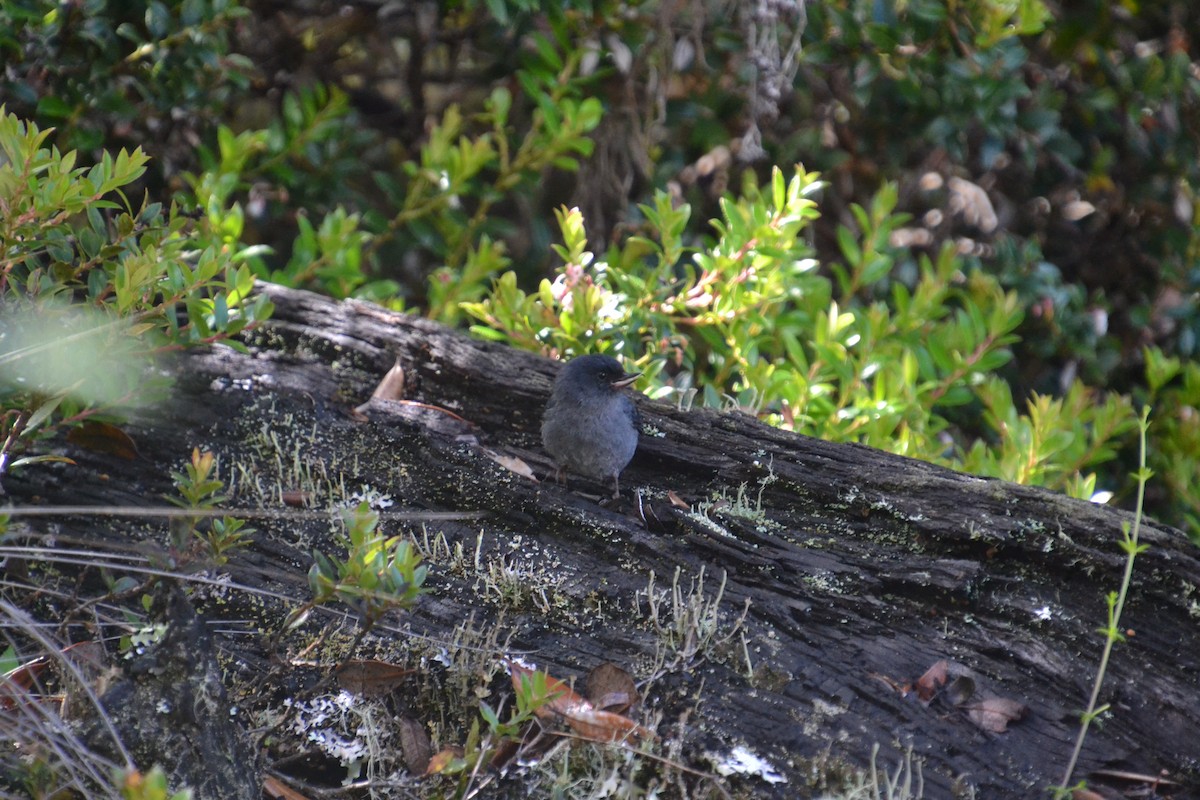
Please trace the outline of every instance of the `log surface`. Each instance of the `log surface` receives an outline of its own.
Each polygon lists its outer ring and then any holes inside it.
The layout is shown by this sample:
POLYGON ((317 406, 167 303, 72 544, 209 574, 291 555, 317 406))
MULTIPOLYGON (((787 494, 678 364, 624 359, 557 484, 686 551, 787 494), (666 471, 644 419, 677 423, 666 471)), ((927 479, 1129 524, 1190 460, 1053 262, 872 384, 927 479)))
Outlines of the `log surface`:
MULTIPOLYGON (((742 744, 772 765, 786 783, 734 776, 724 785, 751 796, 803 797, 813 792, 815 764, 866 766, 877 743, 880 766, 898 763, 908 746, 921 759, 928 796, 1033 797, 1062 776, 1100 657, 1106 594, 1118 588, 1124 559, 1117 542, 1126 513, 1005 482, 976 478, 862 446, 834 444, 773 429, 743 414, 680 409, 638 397, 643 430, 637 455, 622 477, 622 501, 601 501, 606 487, 576 479, 566 488, 516 475, 484 452, 519 457, 543 478, 552 472, 539 440, 540 415, 558 364, 375 307, 266 285, 277 309, 272 321, 248 337, 248 355, 224 348, 182 354, 170 367, 178 376, 172 399, 128 424, 142 456, 132 461, 63 445, 79 465, 30 470, 5 483, 12 503, 156 504, 194 446, 217 451, 236 507, 282 508, 278 491, 316 486, 387 494, 399 509, 485 513, 478 519, 384 524, 444 541, 522 576, 530 595, 514 602, 453 558, 430 558, 429 594, 369 644, 377 654, 415 653, 407 631, 447 642, 466 621, 561 678, 581 677, 601 662, 612 661, 644 680, 660 665, 635 716, 665 738, 682 737, 681 761, 711 773, 711 760, 742 744), (657 591, 677 587, 719 607, 701 620, 716 626, 689 657, 687 641, 668 645, 669 597, 655 627, 647 597, 652 572, 657 591), (975 699, 957 706, 942 694, 927 705, 897 690, 943 659, 974 682, 975 699), (970 708, 988 696, 1020 701, 1028 712, 998 734, 972 722, 970 708), (404 370, 404 403, 380 401, 354 414, 396 360, 404 370), (725 642, 746 604, 744 625, 725 642)), ((1105 768, 1166 775, 1183 785, 1161 792, 1178 798, 1200 791, 1200 625, 1196 613, 1200 566, 1196 550, 1177 530, 1147 523, 1122 626, 1130 635, 1115 651, 1101 697, 1112 709, 1089 734, 1077 776, 1105 768)), ((255 521, 255 543, 227 567, 235 580, 305 600, 311 548, 337 552, 329 521, 255 521)), ((233 684, 281 655, 262 651, 262 637, 218 635, 233 684)), ((108 518, 27 522, 35 532, 128 541, 130 525, 108 518)), ((199 601, 198 611, 210 620, 250 613, 238 603, 199 601)), ((161 526, 146 525, 143 536, 161 541, 161 526)))

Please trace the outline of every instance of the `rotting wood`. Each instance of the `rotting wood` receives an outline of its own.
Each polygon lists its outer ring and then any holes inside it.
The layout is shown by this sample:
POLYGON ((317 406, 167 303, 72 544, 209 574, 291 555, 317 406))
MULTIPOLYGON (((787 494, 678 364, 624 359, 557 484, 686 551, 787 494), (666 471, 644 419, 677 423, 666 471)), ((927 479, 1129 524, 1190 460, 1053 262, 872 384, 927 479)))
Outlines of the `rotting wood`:
MULTIPOLYGON (((760 797, 805 797, 812 765, 828 754, 862 768, 878 742, 881 766, 896 763, 908 745, 923 760, 927 797, 950 797, 964 784, 986 798, 1030 798, 1058 779, 1069 754, 1100 652, 1106 593, 1118 587, 1123 556, 1116 545, 1123 512, 1033 489, 961 474, 860 446, 833 444, 773 429, 743 414, 680 409, 640 399, 644 430, 637 455, 622 477, 623 501, 598 504, 604 488, 576 480, 570 490, 520 477, 499 466, 470 440, 526 461, 541 476, 551 471, 537 431, 556 365, 548 360, 469 338, 422 319, 267 285, 277 309, 274 320, 249 337, 249 356, 223 348, 182 354, 173 367, 180 376, 173 401, 127 425, 143 456, 135 462, 72 449, 79 465, 30 470, 5 484, 13 502, 145 504, 170 491, 169 477, 195 446, 213 448, 229 478, 239 460, 264 459, 264 432, 274 433, 283 463, 302 450, 354 489, 367 484, 409 509, 488 512, 483 520, 440 522, 435 529, 471 552, 482 535, 483 553, 542 573, 551 593, 572 607, 511 612, 502 619, 510 644, 559 677, 579 676, 606 660, 639 674, 653 659, 657 637, 634 606, 652 571, 666 588, 678 569, 685 589, 703 573, 709 599, 724 579, 723 618, 728 626, 749 600, 744 643, 660 677, 643 690, 647 710, 661 713, 664 737, 686 716, 684 756, 690 766, 710 770, 703 756, 745 745, 788 779, 786 785, 732 778, 733 788, 760 797), (980 689, 1026 703, 1030 713, 1002 734, 982 732, 959 708, 900 696, 880 678, 912 683, 939 658, 970 671, 980 689), (408 399, 451 410, 471 425, 448 433, 429 422, 430 409, 370 403, 362 420, 353 414, 398 357, 408 399), (669 490, 695 508, 711 503, 706 515, 672 507, 669 490)), ((1103 768, 1167 774, 1184 785, 1178 798, 1200 789, 1200 626, 1195 615, 1200 568, 1196 550, 1179 531, 1147 523, 1123 626, 1136 634, 1117 648, 1102 697, 1113 711, 1089 736, 1079 774, 1103 768)), ((230 565, 233 576, 305 599, 310 547, 331 548, 327 523, 256 523, 257 545, 230 565)), ((435 568, 417 610, 392 622, 425 636, 445 638, 472 613, 480 626, 496 623, 496 603, 478 595, 478 581, 435 568)), ((128 537, 118 521, 59 520, 53 530, 82 537, 128 537)), ((236 681, 270 659, 241 637, 227 640, 236 681)), ((208 618, 250 613, 236 602, 199 607, 208 618)))

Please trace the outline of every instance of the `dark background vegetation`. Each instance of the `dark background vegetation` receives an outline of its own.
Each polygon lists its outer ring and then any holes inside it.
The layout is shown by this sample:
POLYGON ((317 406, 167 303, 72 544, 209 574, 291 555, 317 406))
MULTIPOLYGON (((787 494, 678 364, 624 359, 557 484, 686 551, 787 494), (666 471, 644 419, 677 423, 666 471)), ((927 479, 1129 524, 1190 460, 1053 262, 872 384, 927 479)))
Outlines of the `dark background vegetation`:
MULTIPOLYGON (((1015 296, 1020 319, 1010 361, 993 370, 1008 383, 1020 415, 1031 392, 1059 398, 1078 386, 1083 407, 1120 396, 1125 419, 1059 472, 1096 474, 1086 489, 1115 491, 1127 503, 1135 406, 1153 407, 1151 511, 1195 534, 1200 441, 1197 290, 1200 70, 1191 53, 1198 12, 1191 2, 978 3, 766 0, 746 3, 662 2, 537 4, 528 0, 447 3, 301 2, 65 3, 19 0, 0 8, 0 95, 10 114, 55 130, 51 142, 88 164, 106 150, 141 147, 153 160, 126 196, 175 201, 198 220, 195 235, 218 239, 263 277, 340 296, 361 296, 457 324, 470 321, 461 304, 494 300, 493 280, 509 269, 526 292, 564 270, 554 209, 578 206, 596 259, 662 232, 643 208, 658 189, 693 209, 679 237, 685 248, 712 247, 719 200, 796 163, 821 174, 820 213, 801 237, 827 277, 851 259, 839 229, 869 236, 855 213, 890 185, 898 199, 877 230, 889 269, 843 294, 854 309, 893 304, 897 284, 914 286, 922 255, 935 260, 949 242, 960 283, 984 275, 1015 296)), ((911 453, 961 467, 1038 482, 970 458, 973 446, 998 451, 1019 435, 985 398, 949 395, 928 405, 941 449, 911 453)), ((669 318, 652 318, 622 333, 627 359, 666 359, 669 385, 703 387, 723 342, 669 318)), ((729 400, 806 433, 833 435, 793 418, 776 397, 747 404, 733 368, 702 402, 729 400)), ((572 352, 542 333, 522 341, 508 331, 496 336, 564 356, 572 352)), ((752 355, 782 363, 786 355, 757 345, 752 355)), ((846 435, 888 449, 889 436, 846 435)), ((610 256, 614 273, 635 262, 610 256)), ((578 348, 605 349, 598 335, 578 348)))
MULTIPOLYGON (((335 474, 358 456, 328 459, 326 445, 364 442, 381 465, 362 467, 416 506, 528 513, 491 538, 503 552, 508 530, 531 524, 555 548, 593 547, 578 519, 619 517, 626 542, 651 547, 659 573, 722 562, 672 534, 728 545, 693 527, 652 529, 570 492, 483 479, 456 439, 416 436, 389 412, 370 421, 347 412, 398 356, 389 391, 464 411, 488 438, 542 468, 535 417, 484 407, 495 386, 511 405, 544 395, 553 366, 490 341, 557 358, 609 351, 643 374, 636 388, 661 403, 628 476, 677 520, 737 513, 764 524, 764 489, 791 522, 787 535, 744 526, 752 567, 726 569, 731 591, 750 597, 764 569, 780 568, 780 596, 821 599, 812 605, 756 596, 750 624, 781 625, 806 646, 784 669, 810 662, 870 685, 869 664, 837 661, 830 642, 849 642, 836 602, 863 603, 881 662, 913 643, 913 664, 927 657, 931 607, 968 652, 994 656, 1044 702, 1026 740, 1061 748, 1077 715, 1056 701, 1084 694, 1093 668, 1080 662, 1115 574, 1139 547, 1111 531, 1126 516, 1047 493, 980 481, 842 441, 1139 511, 1139 410, 1150 409, 1148 512, 1200 540, 1199 165, 1200 67, 1191 53, 1198 13, 1193 3, 883 0, 712 2, 308 2, 17 0, 0 5, 0 471, 17 502, 162 497, 194 510, 248 512, 303 480, 279 467, 269 498, 230 484, 230 475, 265 477, 244 454, 282 459, 289 430, 273 403, 324 404, 334 427, 312 426, 312 475, 335 474), (189 420, 134 411, 170 388, 243 440, 240 423, 200 398, 259 380, 259 358, 287 342, 271 368, 296 378, 270 387, 266 420, 240 453, 206 451, 189 420), (1051 621, 1023 567, 1037 568, 1044 595, 1078 603, 1052 640, 1012 620, 1051 621), (256 280, 375 302, 411 316, 384 318, 374 305, 313 302, 312 293, 253 288, 256 280), (851 556, 836 574, 868 579, 852 592, 816 585, 836 547, 851 556), (772 448, 721 446, 701 425, 751 429, 772 448), (852 522, 822 542, 803 502, 852 522), (171 450, 152 463, 126 432, 155 417, 146 437, 171 450), (164 353, 217 342, 165 368, 151 368, 164 353), (975 617, 999 591, 994 637, 975 617), (919 477, 866 481, 875 462, 919 477), (971 487, 929 511, 936 484, 971 487), (903 494, 903 512, 861 489, 903 494), (739 413, 816 438, 803 440, 755 424, 739 413), (758 541, 797 553, 775 564, 758 541), (136 470, 96 469, 107 459, 136 462, 136 470), (1010 514, 1017 507, 1053 509, 1037 519, 1010 514), (418 317, 468 330, 472 342, 418 317), (457 360, 439 357, 439 346, 470 352, 457 360), (172 474, 181 446, 193 459, 172 474), (703 437, 706 460, 687 456, 703 437), (737 414, 691 414, 690 405, 737 414)), ((125 654, 156 584, 257 558, 268 537, 232 515, 171 526, 164 545, 149 541, 142 584, 99 554, 90 560, 104 586, 85 586, 56 531, 0 516, 5 593, 38 608, 36 620, 0 595, 8 644, 0 670, 36 676, 41 654, 65 649, 37 632, 93 591, 116 599, 95 630, 120 630, 125 654)), ((1116 683, 1139 703, 1137 731, 1173 770, 1190 722, 1191 564, 1173 530, 1147 525, 1150 569, 1128 628, 1117 617, 1134 571, 1109 598, 1108 645, 1140 629, 1142 660, 1119 666, 1116 683)), ((359 634, 332 662, 348 657, 385 613, 413 609, 429 567, 440 571, 426 603, 457 625, 484 602, 464 578, 461 605, 446 605, 446 566, 401 535, 381 546, 365 504, 329 549, 308 570, 283 570, 300 611, 338 602, 358 612, 359 634)), ((494 625, 485 678, 467 675, 442 738, 482 752, 477 711, 491 734, 509 727, 473 693, 495 677, 502 624, 494 625)), ((27 787, 57 783, 35 748, 9 777, 27 787)), ((517 645, 544 648, 542 615, 528 612, 512 630, 517 645)), ((36 744, 70 727, 55 716, 20 733, 36 744)), ((683 698, 707 678, 687 665, 670 672, 683 698)), ((728 671, 725 701, 763 688, 728 671)), ((1145 765, 1104 743, 1094 764, 1145 765)), ((884 725, 923 714, 911 704, 884 710, 884 725)), ((578 653, 541 649, 556 667, 579 663, 578 653)), ((615 575, 635 559, 604 545, 615 575)), ((99 524, 89 516, 77 541, 95 546, 99 524)), ((139 795, 166 797, 163 773, 139 795)), ((142 533, 114 527, 120 549, 142 533)), ((278 658, 277 638, 259 656, 278 658)))

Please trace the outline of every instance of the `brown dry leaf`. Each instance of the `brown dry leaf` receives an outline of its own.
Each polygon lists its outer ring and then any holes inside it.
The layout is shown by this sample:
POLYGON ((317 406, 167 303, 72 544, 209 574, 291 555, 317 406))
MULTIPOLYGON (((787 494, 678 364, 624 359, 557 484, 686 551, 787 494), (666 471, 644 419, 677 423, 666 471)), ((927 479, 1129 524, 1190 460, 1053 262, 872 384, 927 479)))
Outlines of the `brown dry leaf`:
POLYGON ((1086 788, 1082 788, 1073 790, 1071 796, 1073 800, 1107 800, 1105 796, 1086 788))
POLYGON ((474 425, 455 413, 446 408, 417 401, 406 399, 405 372, 398 358, 393 366, 380 381, 368 401, 354 408, 354 418, 362 422, 368 419, 367 412, 372 409, 401 416, 436 431, 453 435, 467 434, 474 429, 474 425))
POLYGON ((993 697, 981 701, 970 706, 964 706, 968 711, 968 716, 974 724, 985 730, 997 733, 1002 733, 1006 731, 1009 722, 1020 720, 1026 715, 1028 707, 1018 701, 1005 698, 993 697))
POLYGON ((450 766, 453 761, 463 758, 464 754, 463 748, 455 746, 451 746, 446 748, 432 756, 424 773, 425 776, 439 774, 450 766))
POLYGON ((263 795, 270 800, 311 800, 306 796, 292 789, 277 778, 268 775, 263 782, 263 795))
POLYGON ((937 692, 947 681, 949 665, 946 660, 939 660, 926 671, 916 683, 916 690, 918 698, 923 702, 927 704, 932 701, 937 692))
POLYGON ((625 716, 592 708, 587 703, 586 706, 576 706, 569 715, 564 715, 563 719, 574 732, 586 739, 599 742, 625 742, 634 739, 650 740, 656 738, 652 732, 625 716))
POLYGON ((527 478, 535 482, 539 482, 529 465, 518 457, 502 455, 488 449, 484 449, 484 453, 492 460, 514 473, 527 478))
POLYGON ((432 758, 431 742, 428 732, 421 723, 411 717, 401 717, 397 719, 399 731, 400 747, 407 770, 411 775, 420 775, 425 773, 429 766, 432 758))
MULTIPOLYGON (((655 738, 653 733, 624 716, 594 709, 590 702, 575 692, 561 680, 546 675, 546 686, 551 698, 534 712, 539 719, 562 721, 581 737, 592 741, 615 742, 636 738, 648 739, 655 738)), ((534 671, 510 660, 509 665, 515 690, 520 691, 522 676, 532 676, 534 671)))
MULTIPOLYGON (((539 719, 554 720, 566 714, 571 708, 580 704, 589 705, 585 699, 576 693, 564 682, 546 674, 547 700, 535 710, 535 714, 539 719)), ((514 661, 507 661, 515 691, 522 692, 522 679, 531 680, 537 672, 514 661)))
POLYGON ((620 714, 627 714, 637 703, 641 699, 635 691, 625 691, 612 691, 598 695, 596 699, 591 701, 594 708, 620 714))
POLYGON ((590 671, 585 681, 585 693, 593 707, 619 714, 626 714, 640 699, 635 682, 627 671, 610 662, 604 662, 590 671))
POLYGON ((502 773, 515 763, 526 765, 537 763, 558 744, 563 742, 562 736, 550 734, 537 719, 528 721, 521 729, 517 738, 504 738, 495 744, 491 758, 488 763, 490 768, 502 773))
POLYGON ((672 506, 685 510, 690 510, 690 505, 681 499, 673 490, 668 490, 668 498, 672 506))
POLYGON ((385 375, 372 393, 371 399, 396 400, 402 400, 405 396, 405 372, 398 358, 394 365, 385 375))
POLYGON ((367 697, 377 697, 387 694, 416 670, 379 660, 353 660, 345 663, 337 669, 336 674, 340 686, 347 691, 367 697))
POLYGON ((121 429, 114 425, 108 423, 89 421, 70 431, 66 437, 69 442, 94 452, 105 453, 129 460, 136 460, 140 455, 134 440, 121 429))
MULTIPOLYGON (((506 737, 495 744, 489 764, 492 769, 501 771, 508 767, 517 756, 522 753, 522 741, 506 737)), ((524 763, 531 763, 537 760, 535 756, 523 760, 524 763)), ((533 726, 538 724, 532 720, 528 725, 533 726)), ((525 731, 531 729, 526 726, 525 731)))
POLYGON ((50 664, 50 658, 43 656, 31 660, 10 670, 0 677, 0 709, 7 710, 16 708, 19 703, 28 702, 30 693, 36 683, 38 675, 44 671, 50 664))

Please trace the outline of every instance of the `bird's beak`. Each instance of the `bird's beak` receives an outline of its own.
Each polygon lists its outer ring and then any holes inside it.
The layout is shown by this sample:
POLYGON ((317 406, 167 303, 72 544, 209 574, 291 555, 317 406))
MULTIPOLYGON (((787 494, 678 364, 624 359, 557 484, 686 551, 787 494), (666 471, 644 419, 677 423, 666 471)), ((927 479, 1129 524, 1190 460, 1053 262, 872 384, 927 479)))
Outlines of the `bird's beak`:
POLYGON ((626 373, 619 379, 613 382, 612 385, 614 389, 622 389, 632 384, 636 379, 640 377, 642 373, 626 373))

